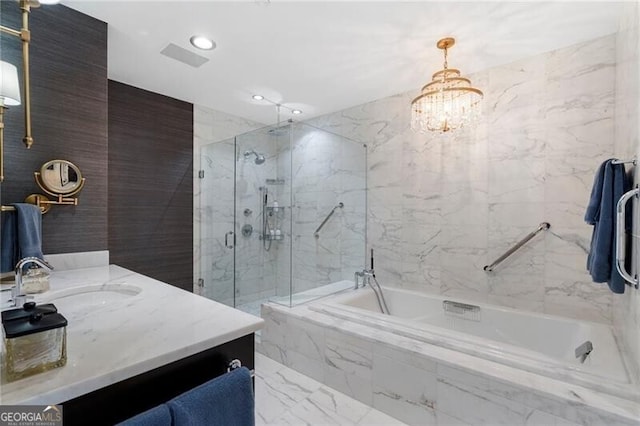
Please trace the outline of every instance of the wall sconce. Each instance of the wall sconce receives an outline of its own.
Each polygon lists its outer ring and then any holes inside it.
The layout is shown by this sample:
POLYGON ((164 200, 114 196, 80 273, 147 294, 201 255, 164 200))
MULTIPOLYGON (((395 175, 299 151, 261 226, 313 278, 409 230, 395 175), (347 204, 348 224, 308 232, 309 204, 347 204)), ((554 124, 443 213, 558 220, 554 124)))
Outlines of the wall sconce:
POLYGON ((32 7, 36 8, 40 6, 39 0, 19 0, 19 6, 22 12, 22 28, 18 30, 13 29, 0 25, 0 31, 19 38, 22 42, 23 76, 24 122, 25 120, 25 134, 23 141, 27 148, 30 148, 33 143, 33 139, 31 131, 31 113, 30 90, 29 55, 30 32, 29 27, 29 14, 32 7))
POLYGON ((17 68, 13 65, 4 61, 0 61, 0 182, 4 181, 4 164, 3 160, 4 144, 4 111, 9 108, 6 106, 15 106, 21 104, 20 91, 17 68))

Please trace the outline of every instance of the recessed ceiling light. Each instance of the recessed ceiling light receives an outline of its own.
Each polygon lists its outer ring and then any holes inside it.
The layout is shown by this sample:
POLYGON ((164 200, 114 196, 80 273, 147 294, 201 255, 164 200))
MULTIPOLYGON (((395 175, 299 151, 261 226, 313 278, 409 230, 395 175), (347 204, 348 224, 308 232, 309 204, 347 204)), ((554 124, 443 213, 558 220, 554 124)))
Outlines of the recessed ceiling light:
POLYGON ((292 111, 292 115, 293 114, 297 115, 302 114, 302 111, 298 109, 293 109, 292 111))
POLYGON ((61 1, 59 0, 40 0, 39 3, 43 5, 50 5, 57 4, 61 1))
POLYGON ((251 97, 255 100, 262 100, 265 98, 261 95, 256 95, 258 94, 254 95, 251 97))
POLYGON ((190 43, 195 47, 204 50, 210 50, 215 49, 216 45, 214 41, 206 37, 202 36, 197 36, 195 35, 190 38, 190 43))

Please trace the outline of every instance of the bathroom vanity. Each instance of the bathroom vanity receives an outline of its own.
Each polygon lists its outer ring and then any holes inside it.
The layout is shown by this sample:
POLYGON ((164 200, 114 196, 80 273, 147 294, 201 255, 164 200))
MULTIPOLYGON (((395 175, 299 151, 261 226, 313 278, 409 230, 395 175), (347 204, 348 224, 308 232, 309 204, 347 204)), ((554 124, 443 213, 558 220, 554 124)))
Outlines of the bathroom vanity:
POLYGON ((67 365, 10 383, 3 376, 0 390, 0 405, 63 404, 64 424, 113 424, 170 399, 179 394, 226 372, 230 360, 238 359, 251 370, 254 365, 254 332, 262 328, 263 320, 259 318, 114 265, 102 267, 54 272, 51 276, 51 290, 35 297, 37 303, 53 303, 68 320, 67 337, 67 365))

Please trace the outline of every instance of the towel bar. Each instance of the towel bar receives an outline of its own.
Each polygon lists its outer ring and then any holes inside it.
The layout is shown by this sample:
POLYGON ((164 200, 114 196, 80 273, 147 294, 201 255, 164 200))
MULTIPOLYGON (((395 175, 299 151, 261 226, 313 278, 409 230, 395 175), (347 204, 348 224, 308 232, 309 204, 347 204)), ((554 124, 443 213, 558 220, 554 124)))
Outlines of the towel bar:
POLYGON ((633 276, 625 269, 626 255, 626 233, 625 229, 626 219, 626 205, 629 200, 640 195, 640 189, 637 187, 625 193, 618 201, 616 207, 616 223, 615 246, 615 258, 617 270, 624 280, 626 284, 635 288, 635 289, 639 289, 640 285, 640 281, 637 275, 633 276))
POLYGON ((628 160, 620 160, 616 159, 612 161, 612 164, 633 164, 634 166, 637 164, 637 160, 636 159, 628 160))
MULTIPOLYGON (((229 372, 241 367, 242 367, 242 364, 240 360, 236 358, 237 359, 234 359, 228 363, 227 372, 229 372)), ((251 378, 255 378, 255 369, 251 369, 249 370, 250 372, 251 378)))
MULTIPOLYGON (((16 210, 15 207, 2 205, 0 211, 5 212, 11 211, 15 211, 16 210)), ((44 214, 45 212, 45 207, 43 206, 39 206, 42 213, 44 214)))

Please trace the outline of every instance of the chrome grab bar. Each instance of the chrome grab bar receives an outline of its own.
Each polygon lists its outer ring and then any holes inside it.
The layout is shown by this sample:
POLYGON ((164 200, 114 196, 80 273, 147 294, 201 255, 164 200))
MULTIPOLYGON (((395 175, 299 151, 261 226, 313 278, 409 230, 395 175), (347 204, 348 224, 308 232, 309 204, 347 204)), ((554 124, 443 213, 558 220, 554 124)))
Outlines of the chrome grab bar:
POLYGON ((616 210, 617 214, 616 233, 616 268, 620 274, 629 285, 633 285, 637 290, 639 287, 639 280, 637 276, 633 277, 625 270, 626 252, 626 234, 625 230, 626 214, 625 210, 627 202, 635 196, 637 197, 640 192, 640 188, 636 188, 625 193, 618 201, 616 210))
POLYGON ((315 229, 314 236, 319 239, 319 232, 334 213, 337 208, 342 208, 344 207, 344 203, 340 202, 336 205, 322 222, 316 230, 315 229))
POLYGON ((519 249, 525 244, 533 238, 540 232, 544 230, 548 230, 551 225, 547 222, 542 222, 535 231, 530 233, 517 243, 510 249, 489 265, 485 265, 483 269, 487 272, 491 272, 495 267, 501 263, 519 249))

